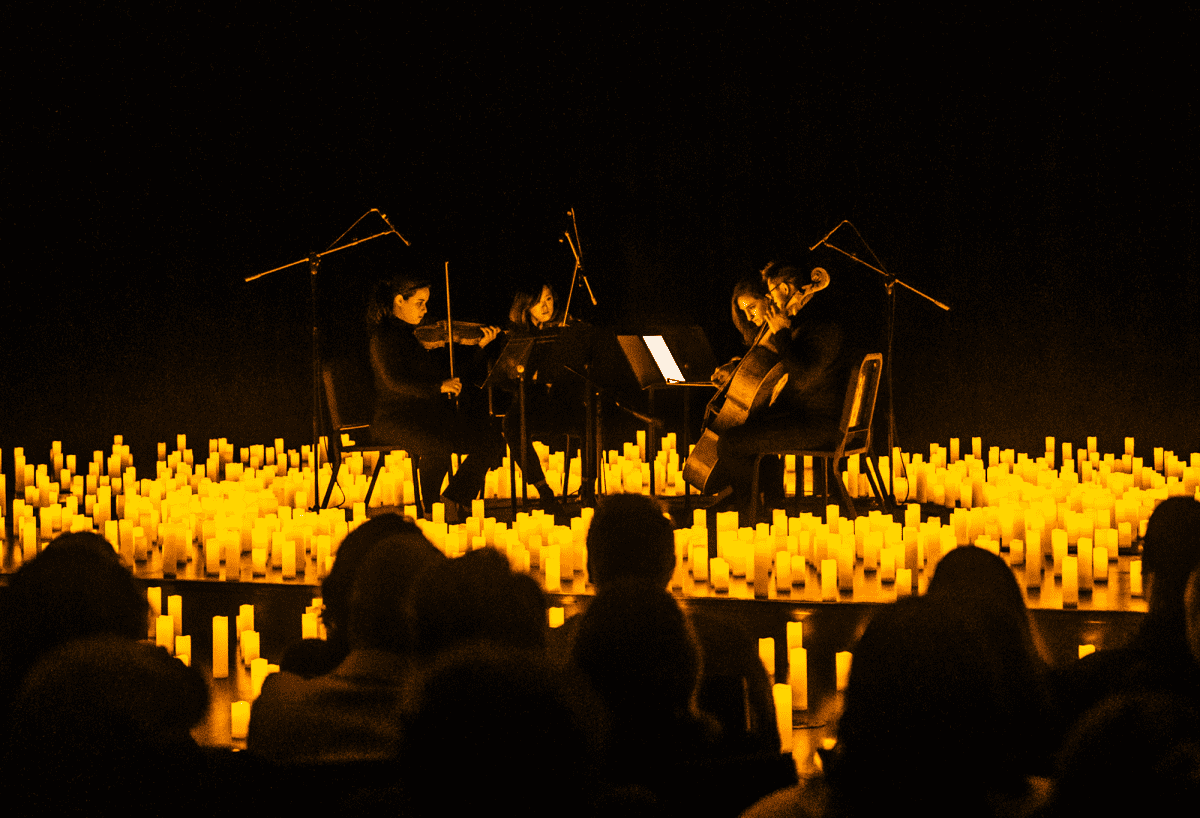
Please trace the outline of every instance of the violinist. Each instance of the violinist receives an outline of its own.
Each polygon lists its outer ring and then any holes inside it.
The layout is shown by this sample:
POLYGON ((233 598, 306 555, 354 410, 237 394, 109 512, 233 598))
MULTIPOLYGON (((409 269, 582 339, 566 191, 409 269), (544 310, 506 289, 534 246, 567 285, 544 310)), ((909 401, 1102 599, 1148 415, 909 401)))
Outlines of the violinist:
POLYGON ((750 417, 740 426, 725 430, 718 442, 718 457, 729 478, 734 493, 723 504, 724 508, 736 508, 744 513, 748 509, 754 459, 759 452, 768 450, 816 448, 831 443, 838 426, 846 370, 843 352, 843 332, 839 325, 814 313, 801 313, 816 292, 828 283, 827 273, 823 282, 810 281, 810 273, 795 265, 771 263, 762 273, 769 301, 765 305, 766 342, 777 352, 787 374, 787 381, 769 407, 750 417))
MULTIPOLYGON (((526 384, 526 430, 535 430, 539 436, 564 436, 569 432, 578 433, 581 411, 581 398, 576 384, 565 371, 540 371, 532 373, 526 384)), ((509 337, 518 338, 548 334, 563 325, 563 313, 552 287, 544 282, 540 287, 515 294, 509 314, 509 337)), ((527 431, 528 439, 526 457, 529 473, 524 478, 537 488, 540 507, 553 513, 561 513, 562 509, 546 479, 539 459, 531 444, 533 431, 527 431)), ((520 416, 515 400, 504 418, 504 435, 515 448, 520 441, 520 416)), ((568 318, 567 325, 574 323, 568 318)))
MULTIPOLYGON (((368 312, 370 358, 376 390, 376 400, 371 432, 375 443, 401 446, 412 456, 421 458, 419 466, 423 502, 428 506, 437 497, 454 451, 465 456, 442 497, 452 515, 481 494, 488 470, 501 465, 506 447, 502 434, 483 418, 462 416, 456 412, 452 401, 462 392, 462 378, 449 377, 441 357, 433 350, 446 345, 446 338, 419 340, 415 331, 425 317, 431 289, 428 281, 402 274, 377 285, 368 312)), ((484 348, 500 333, 497 327, 484 327, 480 336, 460 343, 484 348)))

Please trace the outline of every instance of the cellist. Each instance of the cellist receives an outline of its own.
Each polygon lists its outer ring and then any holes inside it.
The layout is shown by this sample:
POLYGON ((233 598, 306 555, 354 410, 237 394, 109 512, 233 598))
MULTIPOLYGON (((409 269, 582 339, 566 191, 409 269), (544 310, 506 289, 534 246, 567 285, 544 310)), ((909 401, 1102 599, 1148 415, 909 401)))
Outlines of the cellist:
POLYGON ((837 430, 847 371, 843 357, 843 331, 837 323, 811 312, 802 312, 814 295, 828 284, 828 274, 819 268, 810 272, 792 264, 770 263, 762 273, 769 297, 764 318, 767 327, 761 343, 767 342, 778 354, 788 377, 769 406, 748 418, 742 425, 723 431, 717 444, 718 458, 732 488, 732 494, 712 509, 748 511, 754 461, 759 452, 780 449, 818 448, 832 442, 837 430))

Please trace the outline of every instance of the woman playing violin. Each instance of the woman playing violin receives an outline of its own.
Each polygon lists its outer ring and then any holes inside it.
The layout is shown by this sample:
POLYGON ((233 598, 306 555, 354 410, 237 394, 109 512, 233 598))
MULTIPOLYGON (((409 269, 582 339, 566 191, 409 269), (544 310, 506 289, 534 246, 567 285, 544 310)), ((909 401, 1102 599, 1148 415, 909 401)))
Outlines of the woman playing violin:
MULTIPOLYGON (((561 371, 537 371, 526 383, 526 425, 540 436, 564 436, 569 432, 577 432, 581 414, 581 398, 572 375, 561 371)), ((509 314, 509 335, 517 338, 547 334, 563 325, 563 315, 559 308, 554 290, 548 283, 535 289, 515 294, 509 314)), ((561 507, 546 479, 539 459, 530 442, 525 449, 529 472, 525 479, 537 488, 541 507, 553 512, 561 512, 561 507)), ((520 415, 515 400, 504 418, 504 435, 516 448, 520 438, 520 415)), ((567 325, 575 323, 568 318, 567 325)))
MULTIPOLYGON (((370 328, 370 358, 377 392, 371 431, 375 443, 402 446, 411 456, 422 458, 419 467, 423 501, 428 505, 437 498, 453 452, 467 455, 446 489, 443 499, 465 507, 482 492, 487 471, 501 464, 506 446, 500 431, 479 418, 460 416, 449 401, 462 392, 462 378, 447 376, 441 357, 432 351, 447 344, 445 336, 419 340, 415 331, 426 315, 431 289, 428 281, 403 274, 377 285, 367 317, 370 328)), ((484 348, 498 335, 498 327, 485 327, 480 337, 460 342, 484 348)))

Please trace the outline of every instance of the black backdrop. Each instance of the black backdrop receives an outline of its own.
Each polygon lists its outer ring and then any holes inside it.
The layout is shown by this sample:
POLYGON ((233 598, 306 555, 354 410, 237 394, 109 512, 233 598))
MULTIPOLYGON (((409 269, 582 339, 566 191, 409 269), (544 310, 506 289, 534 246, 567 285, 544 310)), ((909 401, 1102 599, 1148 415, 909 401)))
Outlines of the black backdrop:
MULTIPOLYGON (((243 278, 322 249, 370 207, 382 209, 413 246, 388 237, 327 259, 320 280, 320 323, 330 351, 361 351, 363 299, 376 276, 409 265, 438 278, 449 261, 456 318, 500 323, 515 287, 546 277, 566 288, 573 258, 561 239, 575 208, 600 324, 654 319, 704 326, 720 359, 737 351, 727 307, 731 284, 782 252, 828 267, 858 319, 877 333, 884 306, 876 274, 811 245, 842 219, 852 220, 892 273, 954 307, 946 314, 903 290, 897 299, 896 410, 900 444, 917 450, 955 435, 1038 453, 1045 434, 1120 452, 1124 435, 1181 452, 1200 451, 1196 411, 1200 369, 1194 215, 1195 73, 1185 40, 1193 19, 1143 15, 1131 6, 1088 18, 1000 16, 965 10, 916 15, 874 5, 836 12, 726 12, 696 20, 697 8, 458 12, 432 15, 399 8, 251 17, 162 7, 137 14, 110 3, 88 12, 39 4, 10 27, 4 133, 5 228, 0 446, 9 472, 13 445, 42 462, 52 439, 81 456, 123 434, 146 469, 155 443, 185 432, 195 448, 218 435, 244 446, 284 437, 296 447, 309 439, 309 281, 303 266, 246 285, 243 278)), ((838 245, 863 253, 845 227, 838 245)), ((355 235, 383 229, 372 215, 355 235)))

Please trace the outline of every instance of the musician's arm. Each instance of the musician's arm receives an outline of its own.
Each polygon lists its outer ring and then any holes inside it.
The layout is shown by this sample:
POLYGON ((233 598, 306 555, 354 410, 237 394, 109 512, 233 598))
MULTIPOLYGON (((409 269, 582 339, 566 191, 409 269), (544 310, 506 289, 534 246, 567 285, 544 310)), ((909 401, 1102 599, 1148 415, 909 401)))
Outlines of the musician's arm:
POLYGON ((843 341, 842 330, 834 323, 820 323, 805 326, 793 334, 781 336, 780 341, 785 338, 789 341, 780 352, 787 365, 789 376, 789 389, 801 394, 823 379, 836 362, 841 352, 843 341))
POLYGON ((404 360, 403 351, 395 348, 379 335, 373 335, 370 341, 370 354, 372 369, 378 384, 387 395, 394 398, 415 399, 424 399, 437 397, 442 390, 443 380, 421 379, 414 370, 411 361, 404 360))

